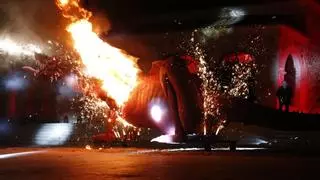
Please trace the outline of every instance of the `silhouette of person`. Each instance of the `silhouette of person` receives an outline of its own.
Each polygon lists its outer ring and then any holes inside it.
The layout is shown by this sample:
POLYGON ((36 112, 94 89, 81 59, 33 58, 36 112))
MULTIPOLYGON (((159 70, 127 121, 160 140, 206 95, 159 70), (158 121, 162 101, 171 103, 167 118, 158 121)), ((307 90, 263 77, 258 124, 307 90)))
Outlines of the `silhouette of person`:
POLYGON ((63 119, 64 124, 65 123, 69 123, 69 119, 67 115, 65 115, 63 119))
POLYGON ((282 85, 281 85, 277 91, 276 95, 277 95, 279 103, 279 110, 281 111, 283 110, 283 106, 285 106, 285 112, 289 112, 289 107, 291 103, 292 95, 292 88, 288 85, 286 81, 283 81, 282 85))
POLYGON ((255 81, 254 77, 250 76, 248 80, 248 91, 249 89, 248 96, 248 101, 253 103, 256 102, 257 98, 256 100, 255 87, 255 81))

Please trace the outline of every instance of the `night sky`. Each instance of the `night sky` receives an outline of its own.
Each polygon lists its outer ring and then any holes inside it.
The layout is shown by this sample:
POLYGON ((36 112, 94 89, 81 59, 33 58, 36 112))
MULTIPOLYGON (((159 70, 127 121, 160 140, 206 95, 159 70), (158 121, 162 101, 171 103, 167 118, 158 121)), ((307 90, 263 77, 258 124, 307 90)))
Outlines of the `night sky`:
POLYGON ((100 11, 104 12, 108 17, 112 25, 112 32, 117 33, 144 33, 170 31, 178 31, 197 28, 209 25, 216 21, 222 8, 227 6, 232 7, 237 6, 246 8, 248 12, 247 17, 243 23, 250 24, 255 23, 253 24, 285 23, 300 29, 303 31, 303 23, 300 19, 302 15, 301 9, 297 8, 298 1, 288 0, 263 0, 259 1, 247 0, 233 1, 229 0, 208 2, 206 1, 189 2, 180 0, 172 2, 168 0, 156 1, 148 1, 144 0, 132 1, 121 0, 115 1, 87 0, 83 3, 94 12, 100 11), (274 16, 279 16, 276 19, 272 18, 274 16))
MULTIPOLYGON (((106 16, 110 22, 111 28, 100 35, 107 41, 115 46, 125 50, 129 53, 140 58, 140 62, 142 65, 142 69, 149 69, 151 60, 161 59, 158 42, 165 42, 166 49, 175 51, 177 48, 171 46, 178 44, 174 42, 170 42, 169 38, 164 41, 165 36, 170 36, 181 37, 181 32, 190 32, 195 29, 205 27, 214 23, 218 20, 222 9, 226 7, 237 7, 243 9, 246 13, 244 19, 233 26, 245 26, 259 24, 259 25, 280 24, 285 24, 294 28, 303 33, 306 33, 304 20, 305 16, 304 9, 301 9, 299 1, 287 0, 278 1, 274 0, 264 0, 260 1, 242 0, 236 2, 230 0, 209 2, 205 1, 189 2, 179 0, 175 1, 164 0, 162 1, 144 1, 146 0, 130 1, 120 0, 118 1, 88 0, 84 2, 85 6, 96 14, 102 14, 106 16)), ((178 41, 182 39, 176 38, 178 41)))

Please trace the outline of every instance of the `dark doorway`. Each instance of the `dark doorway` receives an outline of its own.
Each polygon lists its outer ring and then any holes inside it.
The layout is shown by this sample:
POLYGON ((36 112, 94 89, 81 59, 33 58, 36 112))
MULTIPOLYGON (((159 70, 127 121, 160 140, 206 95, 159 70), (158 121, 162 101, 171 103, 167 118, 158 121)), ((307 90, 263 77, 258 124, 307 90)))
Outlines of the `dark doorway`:
POLYGON ((296 87, 296 71, 293 58, 291 54, 289 54, 286 61, 285 66, 285 70, 284 81, 286 81, 288 85, 292 88, 293 94, 296 87))

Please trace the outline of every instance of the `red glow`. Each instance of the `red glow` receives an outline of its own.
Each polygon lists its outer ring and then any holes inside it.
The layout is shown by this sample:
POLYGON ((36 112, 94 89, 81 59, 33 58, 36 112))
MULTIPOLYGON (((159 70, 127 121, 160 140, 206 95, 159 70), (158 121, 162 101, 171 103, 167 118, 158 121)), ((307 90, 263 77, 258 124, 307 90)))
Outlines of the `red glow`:
POLYGON ((246 53, 241 52, 239 53, 234 53, 225 57, 224 60, 224 61, 231 62, 247 63, 254 61, 254 59, 251 55, 246 53))
POLYGON ((198 64, 196 60, 192 57, 187 55, 183 56, 180 57, 185 60, 186 60, 188 65, 188 69, 190 73, 194 74, 198 72, 198 64))
POLYGON ((310 40, 301 34, 286 26, 281 26, 280 31, 279 43, 278 62, 278 73, 277 84, 275 88, 279 87, 285 79, 285 76, 288 76, 286 65, 291 54, 293 62, 293 68, 295 72, 294 76, 294 81, 288 85, 294 86, 293 88, 294 94, 290 110, 299 112, 310 113, 311 106, 315 103, 317 95, 317 89, 311 88, 317 83, 315 80, 316 78, 311 76, 309 72, 313 70, 307 68, 308 63, 310 57, 310 53, 315 55, 315 50, 311 44, 310 40))
POLYGON ((320 26, 319 22, 320 14, 320 3, 315 0, 299 0, 300 6, 301 4, 302 9, 306 9, 305 14, 305 21, 306 31, 309 37, 311 42, 318 45, 320 44, 320 32, 319 34, 320 26))
POLYGON ((9 117, 11 118, 15 117, 16 111, 16 94, 15 92, 11 92, 9 96, 9 117))
POLYGON ((112 131, 108 131, 105 133, 103 133, 95 135, 92 137, 93 141, 100 142, 111 142, 115 140, 116 140, 116 138, 113 132, 112 131))

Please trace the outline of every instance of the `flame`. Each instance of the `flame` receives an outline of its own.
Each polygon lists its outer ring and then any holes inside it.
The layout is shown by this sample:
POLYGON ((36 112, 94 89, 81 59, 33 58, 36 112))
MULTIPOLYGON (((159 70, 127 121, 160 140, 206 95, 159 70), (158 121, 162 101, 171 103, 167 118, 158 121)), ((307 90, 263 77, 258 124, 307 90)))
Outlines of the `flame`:
POLYGON ((64 7, 69 4, 69 0, 59 0, 61 1, 57 1, 57 5, 60 7, 64 7))
POLYGON ((133 125, 129 123, 124 119, 120 116, 118 115, 116 120, 121 123, 124 127, 134 127, 135 128, 135 126, 133 126, 133 125))
POLYGON ((87 20, 91 18, 92 14, 91 12, 86 10, 79 5, 79 0, 56 0, 56 4, 58 7, 62 12, 63 16, 69 19, 73 22, 75 22, 82 19, 86 19, 87 20))
POLYGON ((99 79, 102 81, 102 89, 113 99, 114 99, 119 107, 123 106, 128 99, 132 91, 136 86, 138 82, 137 75, 139 71, 136 64, 137 58, 129 55, 125 52, 112 46, 100 39, 98 35, 93 31, 92 24, 89 20, 92 15, 92 13, 84 9, 79 6, 79 0, 57 0, 56 4, 60 9, 65 17, 71 20, 71 24, 67 27, 67 31, 70 33, 74 43, 74 47, 80 55, 82 61, 86 68, 86 73, 89 75, 99 79))

